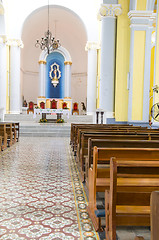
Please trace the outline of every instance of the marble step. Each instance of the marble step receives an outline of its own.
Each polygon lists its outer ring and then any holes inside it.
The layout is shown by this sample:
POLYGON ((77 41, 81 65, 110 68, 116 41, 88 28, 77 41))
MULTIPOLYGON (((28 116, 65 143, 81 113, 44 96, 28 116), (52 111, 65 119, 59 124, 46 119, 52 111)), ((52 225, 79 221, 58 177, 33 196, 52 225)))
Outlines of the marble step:
POLYGON ((60 131, 62 132, 22 132, 21 131, 20 136, 25 137, 70 137, 70 132, 66 132, 60 131))
MULTIPOLYGON (((27 122, 31 122, 38 123, 41 118, 41 115, 36 115, 36 118, 33 118, 33 114, 5 114, 4 119, 4 121, 10 121, 27 122)), ((72 122, 77 123, 92 123, 93 121, 93 116, 89 115, 70 115, 68 119, 67 116, 64 115, 63 117, 65 121, 65 122, 70 123, 72 122)), ((50 119, 56 119, 56 115, 47 115, 47 118, 50 119)))
POLYGON ((46 137, 44 136, 50 137, 54 136, 58 137, 69 137, 70 135, 70 126, 65 126, 64 124, 60 124, 60 126, 59 126, 56 124, 49 124, 45 123, 47 124, 30 125, 21 125, 20 123, 20 136, 32 136, 41 137, 39 136, 46 137))
MULTIPOLYGON (((33 118, 33 114, 5 114, 5 121, 18 121, 20 124, 20 136, 25 136, 29 137, 33 136, 38 137, 70 137, 70 134, 71 122, 76 123, 92 123, 93 121, 93 117, 89 115, 70 115, 68 119, 64 114, 64 123, 39 123, 40 118, 41 120, 41 115, 36 115, 36 118, 33 118)), ((56 119, 56 115, 47 115, 48 120, 49 119, 56 119)))

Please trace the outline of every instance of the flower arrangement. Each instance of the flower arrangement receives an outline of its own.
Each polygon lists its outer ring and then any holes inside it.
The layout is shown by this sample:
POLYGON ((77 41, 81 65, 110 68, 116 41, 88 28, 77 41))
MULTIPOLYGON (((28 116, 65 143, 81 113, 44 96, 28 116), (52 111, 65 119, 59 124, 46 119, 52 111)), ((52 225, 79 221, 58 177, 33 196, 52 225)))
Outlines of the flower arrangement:
POLYGON ((63 109, 69 109, 69 108, 65 106, 63 109))
POLYGON ((60 123, 64 123, 64 119, 57 119, 57 121, 55 122, 60 123))
POLYGON ((47 121, 47 119, 40 119, 40 121, 38 122, 42 123, 46 123, 47 121))
POLYGON ((39 109, 39 106, 36 106, 35 109, 39 109))

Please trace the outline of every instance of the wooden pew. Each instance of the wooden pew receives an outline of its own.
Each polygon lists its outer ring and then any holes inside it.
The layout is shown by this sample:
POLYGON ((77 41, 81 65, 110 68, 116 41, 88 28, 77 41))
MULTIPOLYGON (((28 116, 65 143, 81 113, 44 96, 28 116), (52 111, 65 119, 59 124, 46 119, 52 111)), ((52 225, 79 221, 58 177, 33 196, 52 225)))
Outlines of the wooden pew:
POLYGON ((112 135, 104 137, 104 139, 100 139, 89 138, 87 142, 81 150, 80 155, 80 160, 84 166, 81 170, 83 172, 80 174, 85 176, 86 185, 88 182, 88 171, 91 166, 92 163, 93 165, 93 150, 94 146, 99 147, 113 147, 111 148, 118 147, 142 147, 145 142, 145 146, 143 147, 154 147, 158 148, 159 146, 159 135, 149 134, 145 134, 141 135, 118 135, 114 136, 112 135), (150 140, 152 142, 153 140, 153 145, 149 145, 150 140), (136 144, 136 146, 134 145, 132 144, 136 144), (88 146, 88 150, 87 148, 88 146))
POLYGON ((17 141, 18 143, 19 139, 19 122, 10 122, 12 125, 13 139, 14 143, 15 142, 17 141))
POLYGON ((0 136, 2 136, 2 150, 3 150, 8 146, 6 145, 10 146, 17 141, 19 141, 19 122, 0 122, 0 136))
POLYGON ((159 192, 153 192, 152 191, 150 204, 151 208, 151 240, 155 240, 159 238, 159 192))
MULTIPOLYGON (((79 135, 76 141, 75 146, 76 146, 74 150, 77 151, 77 158, 78 158, 80 154, 80 150, 83 146, 83 141, 87 144, 86 142, 88 141, 88 135, 90 138, 94 138, 97 134, 98 136, 107 135, 130 135, 130 134, 130 133, 126 131, 128 130, 123 130, 109 129, 105 128, 107 129, 99 129, 89 130, 91 129, 87 130, 79 130, 79 134, 77 135, 79 135)), ((133 135, 136 135, 136 132, 132 132, 131 134, 133 135)))
POLYGON ((2 148, 0 149, 5 150, 3 149, 7 148, 7 138, 8 138, 6 130, 6 124, 4 123, 0 123, 0 135, 2 138, 2 148))
POLYGON ((77 155, 77 159, 78 161, 79 156, 79 152, 82 146, 82 141, 83 135, 89 134, 93 136, 96 134, 103 134, 107 132, 108 133, 112 132, 112 134, 122 134, 126 135, 131 134, 137 135, 148 134, 159 134, 159 130, 153 129, 149 129, 138 127, 128 127, 126 128, 117 128, 119 129, 113 128, 109 128, 95 129, 97 128, 91 129, 78 129, 78 136, 76 136, 74 146, 74 150, 75 154, 73 155, 77 155), (76 153, 77 150, 77 154, 76 153))
POLYGON ((154 160, 158 160, 159 158, 159 148, 106 148, 100 148, 94 147, 93 156, 93 168, 89 168, 89 201, 87 209, 90 217, 92 220, 94 227, 96 231, 100 231, 101 229, 101 220, 100 218, 96 216, 95 212, 96 208, 96 193, 99 192, 104 192, 107 188, 109 191, 110 177, 110 172, 109 165, 111 156, 112 157, 122 158, 123 160, 126 159, 126 160, 134 158, 135 158, 137 155, 139 159, 144 159, 144 160, 152 158, 154 160), (104 164, 105 168, 99 168, 100 164, 104 164), (97 163, 99 164, 97 167, 97 163))
POLYGON ((16 137, 17 143, 19 140, 19 134, 20 130, 19 126, 19 122, 15 122, 14 124, 15 124, 16 137))
POLYGON ((133 125, 125 124, 83 124, 71 123, 71 127, 70 138, 70 143, 72 146, 74 139, 74 135, 75 137, 76 131, 77 129, 75 128, 80 128, 80 127, 84 128, 82 127, 88 128, 92 128, 98 126, 103 126, 112 127, 116 126, 118 127, 122 126, 122 127, 126 126, 125 127, 131 126, 133 125))
MULTIPOLYGON (((113 142, 112 142, 114 139, 119 140, 121 139, 122 140, 126 139, 131 140, 131 139, 136 140, 144 140, 159 139, 159 135, 153 135, 145 133, 131 135, 128 133, 122 133, 125 135, 120 135, 120 133, 116 132, 111 135, 108 135, 111 133, 107 132, 103 133, 95 134, 82 134, 81 145, 80 151, 79 149, 77 152, 77 163, 79 164, 81 179, 82 181, 86 179, 88 179, 88 168, 92 162, 92 156, 93 148, 92 144, 94 144, 94 146, 101 147, 113 147, 115 146, 113 142), (93 139, 99 137, 98 141, 97 139, 93 139), (112 145, 109 145, 109 141, 110 143, 112 145), (91 140, 92 139, 93 142, 91 142, 91 140), (91 139, 89 137, 91 136, 91 139)), ((121 144, 118 142, 119 145, 124 147, 124 142, 121 144)))
POLYGON ((8 122, 5 122, 6 126, 7 139, 8 145, 8 146, 12 146, 12 145, 15 141, 12 127, 13 124, 8 122))
POLYGON ((92 130, 88 131, 84 130, 79 131, 80 133, 80 137, 78 139, 77 144, 77 148, 75 148, 75 151, 77 151, 76 157, 76 161, 79 162, 80 162, 80 152, 82 152, 83 148, 88 148, 88 138, 103 138, 108 136, 109 135, 114 135, 114 138, 119 135, 123 135, 127 136, 131 134, 132 135, 136 135, 136 132, 130 133, 126 131, 121 130, 121 131, 114 129, 113 130, 107 129, 100 129, 98 130, 92 130))
MULTIPOLYGON (((151 193, 150 204, 150 214, 151 230, 151 240, 154 240, 158 239, 159 233, 159 227, 158 229, 159 221, 159 191, 155 191, 151 193)), ((141 236, 137 236, 134 240, 143 240, 145 239, 141 236)))
POLYGON ((106 240, 116 240, 116 226, 150 226, 150 198, 151 194, 154 189, 159 190, 159 161, 153 161, 153 159, 146 157, 145 161, 142 157, 142 160, 137 156, 127 160, 129 161, 116 158, 111 158, 110 165, 110 190, 106 190, 105 195, 105 201, 106 231, 106 240))
POLYGON ((0 151, 2 151, 2 137, 0 135, 0 151))
POLYGON ((112 129, 112 131, 125 132, 133 132, 137 131, 141 129, 141 131, 148 130, 146 127, 134 126, 120 126, 116 125, 110 126, 106 124, 102 124, 100 125, 98 124, 94 126, 75 126, 75 130, 73 142, 73 151, 77 149, 78 142, 80 141, 80 135, 82 131, 89 132, 97 132, 99 128, 100 131, 102 131, 106 130, 110 132, 112 129))
POLYGON ((76 156, 76 151, 77 151, 79 147, 80 149, 81 141, 81 137, 82 133, 92 133, 96 134, 96 133, 100 134, 98 133, 104 134, 104 132, 108 133, 112 133, 113 134, 114 132, 119 134, 124 133, 122 134, 127 133, 129 133, 129 129, 126 128, 122 129, 124 128, 119 129, 115 128, 110 128, 106 126, 104 127, 98 126, 96 127, 87 129, 83 128, 79 128, 78 127, 77 132, 74 139, 74 146, 73 150, 76 156))
MULTIPOLYGON (((121 133, 119 132, 128 133, 133 132, 135 134, 140 131, 141 132, 145 131, 149 131, 150 130, 145 127, 135 126, 114 126, 116 125, 112 126, 102 125, 98 125, 96 126, 87 128, 85 127, 77 127, 75 136, 74 141, 74 150, 76 150, 78 145, 80 145, 81 135, 83 132, 87 133, 104 132, 116 132, 121 133)), ((153 131, 152 129, 151 133, 153 131)), ((156 133, 156 130, 155 131, 156 133)))
POLYGON ((141 236, 136 236, 134 240, 143 240, 145 239, 141 236))
MULTIPOLYGON (((133 135, 139 134, 143 134, 143 131, 140 131, 141 128, 135 128, 135 129, 131 127, 129 128, 117 128, 119 129, 114 128, 110 128, 104 127, 106 128, 102 128, 96 129, 98 128, 90 129, 80 129, 79 128, 78 133, 75 138, 73 151, 74 151, 75 154, 73 155, 76 155, 76 150, 78 153, 78 151, 81 147, 82 135, 85 134, 93 134, 91 135, 100 134, 105 134, 103 133, 108 134, 121 135, 125 134, 123 135, 135 134, 133 135)), ((147 131, 147 129, 144 130, 147 131)))
POLYGON ((148 130, 153 130, 155 132, 159 132, 159 130, 157 129, 149 129, 146 127, 136 126, 125 124, 76 124, 72 123, 71 126, 71 128, 70 143, 73 147, 76 141, 78 131, 84 129, 82 130, 86 129, 84 130, 88 129, 89 130, 93 129, 92 130, 96 128, 107 128, 112 129, 110 128, 114 129, 113 128, 118 130, 121 129, 140 130, 141 128, 141 131, 148 130))

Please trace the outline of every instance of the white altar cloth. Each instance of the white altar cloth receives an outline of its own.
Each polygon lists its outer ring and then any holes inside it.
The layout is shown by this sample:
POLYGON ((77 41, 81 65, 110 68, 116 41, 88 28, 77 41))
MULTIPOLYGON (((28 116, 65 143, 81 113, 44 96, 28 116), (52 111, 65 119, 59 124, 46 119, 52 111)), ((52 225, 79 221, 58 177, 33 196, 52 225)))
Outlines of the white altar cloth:
POLYGON ((51 113, 59 114, 57 113, 67 115, 68 119, 69 118, 70 112, 70 110, 66 109, 35 109, 34 107, 34 111, 33 118, 36 118, 36 114, 43 114, 41 113, 49 114, 53 114, 51 113))

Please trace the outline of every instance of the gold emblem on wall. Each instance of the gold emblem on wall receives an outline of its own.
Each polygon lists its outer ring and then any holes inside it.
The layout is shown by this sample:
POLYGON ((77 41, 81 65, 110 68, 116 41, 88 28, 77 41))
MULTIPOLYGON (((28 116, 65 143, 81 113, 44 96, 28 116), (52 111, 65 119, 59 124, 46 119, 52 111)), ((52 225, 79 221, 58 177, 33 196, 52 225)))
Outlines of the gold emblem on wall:
POLYGON ((54 62, 50 67, 51 69, 49 73, 49 75, 51 79, 51 82, 55 88, 59 82, 59 80, 61 76, 60 66, 56 63, 54 62))

